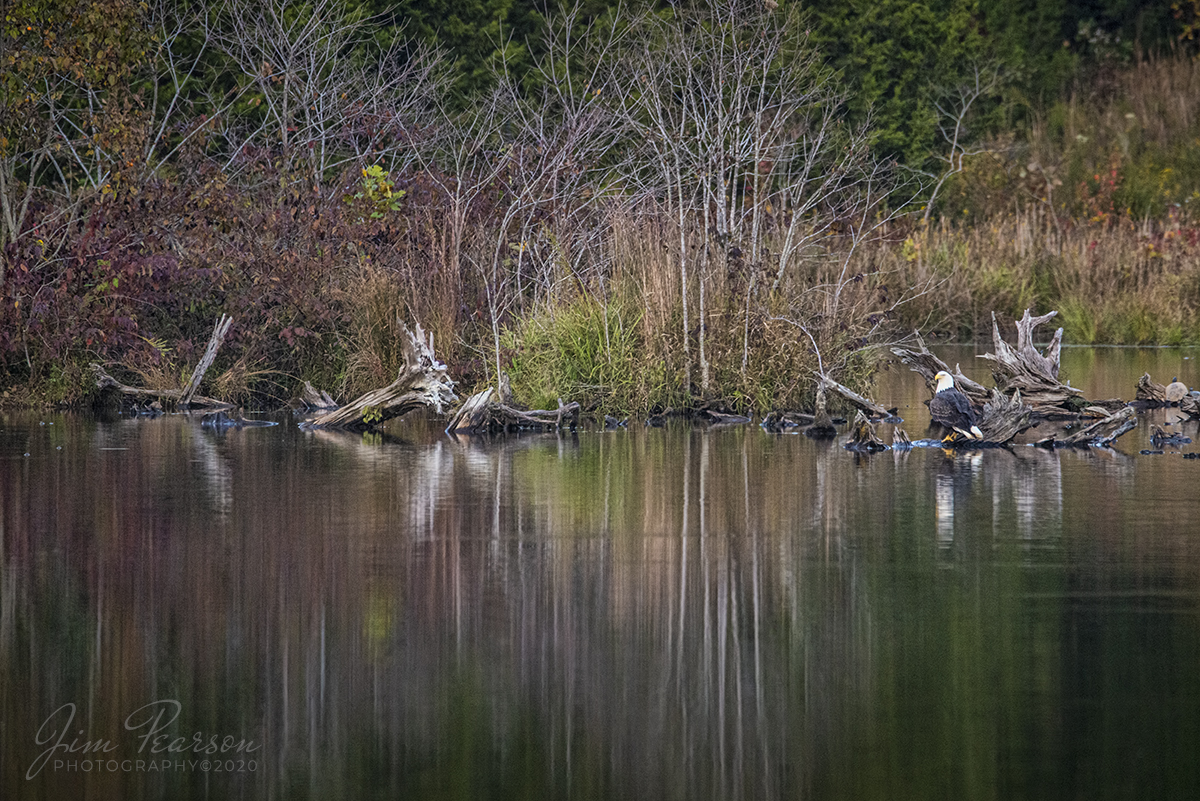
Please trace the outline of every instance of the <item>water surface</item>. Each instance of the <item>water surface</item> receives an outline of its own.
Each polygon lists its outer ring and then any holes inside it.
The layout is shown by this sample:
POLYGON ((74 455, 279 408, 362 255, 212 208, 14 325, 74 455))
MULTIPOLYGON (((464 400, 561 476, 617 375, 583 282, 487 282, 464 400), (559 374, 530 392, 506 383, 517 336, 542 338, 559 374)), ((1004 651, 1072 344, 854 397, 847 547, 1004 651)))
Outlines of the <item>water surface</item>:
MULTIPOLYGON (((456 442, 421 420, 400 422, 383 437, 301 432, 286 414, 274 428, 213 433, 188 416, 103 421, 86 415, 0 415, 0 769, 4 798, 1047 798, 1200 798, 1200 461, 1181 458, 1196 445, 1147 456, 1149 424, 1170 422, 1174 413, 1157 410, 1109 450, 850 453, 833 443, 746 426, 705 430, 687 426, 456 442)), ((1130 397, 1140 373, 1197 384, 1192 351, 1068 350, 1063 369, 1091 398, 1130 397)), ((903 368, 883 374, 874 397, 900 408, 912 437, 924 435, 922 383, 903 368)), ((986 368, 966 350, 952 354, 970 375, 986 380, 986 368)))

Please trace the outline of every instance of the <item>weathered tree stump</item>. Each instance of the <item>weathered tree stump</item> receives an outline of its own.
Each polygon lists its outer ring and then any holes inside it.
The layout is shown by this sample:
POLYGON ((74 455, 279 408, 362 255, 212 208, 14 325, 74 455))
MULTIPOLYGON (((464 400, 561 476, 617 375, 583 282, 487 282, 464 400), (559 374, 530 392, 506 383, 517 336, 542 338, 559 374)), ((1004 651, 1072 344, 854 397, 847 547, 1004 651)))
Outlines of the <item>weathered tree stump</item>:
POLYGON ((567 429, 575 429, 578 425, 580 406, 575 402, 565 404, 559 398, 559 408, 555 410, 519 410, 497 400, 495 389, 488 388, 472 396, 455 412, 446 428, 446 434, 470 434, 499 433, 517 431, 553 431, 567 429))
POLYGON ((956 387, 965 394, 977 410, 981 410, 984 404, 990 400, 990 393, 985 387, 963 375, 958 365, 952 370, 939 358, 928 350, 925 342, 918 332, 913 332, 918 349, 895 346, 890 349, 901 361, 923 377, 932 396, 936 388, 935 374, 944 370, 953 377, 956 387))
POLYGON ((1147 372, 1137 382, 1135 393, 1135 402, 1151 407, 1168 405, 1166 394, 1166 386, 1153 381, 1147 372))
POLYGON ((977 424, 982 432, 984 442, 1001 444, 1010 442, 1019 434, 1032 426, 1033 409, 1023 402, 1020 390, 1015 391, 1010 397, 1004 394, 997 388, 993 388, 991 400, 985 403, 977 424))
POLYGON ((1186 414, 1193 418, 1200 418, 1200 397, 1189 393, 1180 403, 1180 410, 1186 414))
POLYGON ((1015 348, 1005 342, 1000 334, 998 325, 993 312, 993 342, 995 353, 985 354, 979 357, 992 362, 992 374, 998 388, 1004 395, 1019 391, 1034 413, 1044 417, 1065 414, 1075 414, 1089 404, 1081 391, 1058 381, 1063 328, 1057 329, 1044 353, 1039 353, 1034 345, 1034 328, 1056 316, 1056 310, 1033 318, 1027 308, 1021 320, 1017 321, 1017 343, 1015 348))
POLYGON ((804 432, 806 436, 815 439, 829 439, 836 436, 837 432, 827 408, 825 385, 823 382, 818 382, 816 393, 815 409, 812 424, 804 432))
POLYGON ((457 399, 453 391, 454 383, 448 376, 446 365, 437 360, 434 354, 431 337, 427 337, 418 324, 414 333, 399 320, 405 364, 400 369, 396 380, 387 386, 367 392, 351 403, 301 424, 305 429, 336 429, 367 431, 384 422, 418 408, 428 408, 439 414, 444 413, 445 408, 457 399))
POLYGON ((1198 399, 1191 396, 1187 386, 1174 377, 1171 383, 1165 386, 1156 382, 1146 372, 1138 381, 1135 392, 1135 405, 1144 408, 1154 408, 1172 406, 1178 406, 1182 409, 1196 407, 1198 399))
POLYGON ((844 447, 849 450, 871 452, 887 450, 887 446, 877 435, 873 425, 864 412, 859 409, 852 424, 852 433, 851 438, 844 447))
POLYGON ((301 395, 293 403, 309 410, 330 410, 337 409, 339 405, 326 391, 317 389, 306 379, 301 395))
MULTIPOLYGON (((1027 309, 1021 320, 1017 321, 1017 342, 1015 347, 1004 341, 1000 334, 998 324, 993 313, 993 336, 994 352, 978 357, 992 362, 992 374, 998 390, 1004 395, 1011 397, 1018 393, 1030 410, 1031 418, 1076 417, 1091 405, 1109 413, 1124 406, 1125 402, 1119 399, 1088 401, 1082 391, 1058 381, 1059 375, 1062 329, 1057 330, 1043 354, 1034 347, 1034 328, 1056 316, 1055 311, 1034 318, 1027 309)), ((924 377, 932 393, 934 389, 933 377, 940 369, 952 374, 957 388, 966 395, 978 412, 982 412, 987 403, 992 402, 992 396, 983 386, 963 376, 957 367, 953 372, 939 359, 929 352, 919 334, 915 336, 920 349, 893 347, 891 351, 913 370, 924 377)))

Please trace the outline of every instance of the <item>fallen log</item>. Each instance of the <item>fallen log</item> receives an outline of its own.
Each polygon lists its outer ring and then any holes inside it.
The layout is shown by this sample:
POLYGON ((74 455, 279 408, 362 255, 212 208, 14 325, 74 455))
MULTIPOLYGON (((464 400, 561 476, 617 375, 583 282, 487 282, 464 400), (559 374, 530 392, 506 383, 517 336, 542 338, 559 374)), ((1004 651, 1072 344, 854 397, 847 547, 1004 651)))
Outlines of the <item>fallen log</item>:
POLYGON ((876 418, 891 418, 896 416, 896 408, 888 409, 879 404, 864 397, 819 371, 813 371, 819 382, 835 392, 857 408, 876 418))
POLYGON ((233 321, 232 317, 222 314, 216 323, 203 356, 196 366, 187 384, 181 389, 152 389, 131 387, 120 382, 107 373, 101 364, 93 363, 91 369, 95 375, 97 388, 102 391, 114 391, 130 397, 139 398, 152 397, 181 409, 196 407, 213 409, 222 408, 232 408, 232 404, 195 394, 207 371, 215 359, 217 352, 233 321))
POLYGON ((338 429, 358 431, 367 431, 386 421, 418 408, 428 408, 439 414, 444 413, 445 408, 457 399, 453 391, 454 383, 448 376, 446 365, 437 360, 433 351, 432 337, 427 337, 418 324, 415 333, 399 320, 405 364, 399 369, 397 379, 387 386, 370 391, 343 407, 327 412, 301 424, 304 429, 338 429))
MULTIPOLYGON (((91 368, 95 376, 97 389, 101 391, 114 391, 132 398, 153 398, 170 405, 180 405, 183 392, 181 389, 153 389, 133 387, 119 381, 106 372, 103 366, 97 363, 91 363, 91 368)), ((226 409, 233 408, 233 404, 207 397, 193 395, 190 402, 190 407, 201 407, 215 409, 226 409)))
POLYGON ((577 428, 581 405, 575 402, 564 404, 560 397, 558 410, 519 410, 496 400, 496 391, 491 387, 468 398, 451 418, 445 432, 449 434, 470 434, 499 433, 519 431, 552 431, 577 428))
POLYGON ((1036 445, 1044 447, 1078 447, 1107 446, 1124 434, 1136 427, 1138 423, 1136 411, 1132 407, 1126 406, 1104 418, 1096 421, 1062 438, 1052 435, 1038 441, 1036 445))

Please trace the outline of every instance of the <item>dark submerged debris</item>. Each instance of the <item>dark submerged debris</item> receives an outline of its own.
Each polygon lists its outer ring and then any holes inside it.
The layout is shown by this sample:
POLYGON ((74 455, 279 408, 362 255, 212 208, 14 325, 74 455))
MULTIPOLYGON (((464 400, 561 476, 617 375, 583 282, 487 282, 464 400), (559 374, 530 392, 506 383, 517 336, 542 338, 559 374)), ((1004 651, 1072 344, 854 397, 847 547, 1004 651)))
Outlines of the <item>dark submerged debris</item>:
POLYGON ((701 419, 705 420, 714 426, 725 425, 734 425, 743 424, 751 422, 751 418, 744 415, 713 410, 711 409, 704 409, 699 412, 697 416, 701 419))
POLYGON ((230 415, 223 410, 204 414, 201 420, 201 427, 223 431, 231 428, 238 429, 249 427, 268 427, 278 425, 273 421, 248 419, 244 418, 242 409, 236 409, 230 415))
POLYGON ((1166 446, 1178 446, 1192 443, 1190 438, 1185 436, 1180 432, 1168 431, 1159 426, 1153 425, 1151 431, 1151 441, 1155 448, 1160 448, 1166 446))
POLYGON ((772 431, 779 431, 788 428, 811 425, 814 421, 814 416, 802 413, 773 411, 765 415, 760 425, 765 429, 772 431))

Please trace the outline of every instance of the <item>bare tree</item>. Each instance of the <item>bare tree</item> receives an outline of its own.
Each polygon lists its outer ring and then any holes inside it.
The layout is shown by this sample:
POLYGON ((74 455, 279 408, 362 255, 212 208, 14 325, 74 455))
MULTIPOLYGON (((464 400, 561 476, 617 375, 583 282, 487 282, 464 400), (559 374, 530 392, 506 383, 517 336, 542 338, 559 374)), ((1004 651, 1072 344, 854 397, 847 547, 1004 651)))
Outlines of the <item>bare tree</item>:
POLYGON ((969 125, 978 101, 995 95, 1004 85, 1006 78, 1001 66, 995 62, 977 62, 971 65, 970 74, 964 82, 950 89, 942 90, 934 104, 939 113, 939 130, 947 146, 947 150, 936 157, 945 164, 938 175, 928 174, 930 178, 937 178, 924 212, 923 219, 928 223, 938 194, 946 181, 963 170, 966 158, 986 152, 987 148, 973 142, 969 125))
POLYGON ((407 163, 417 120, 424 126, 444 85, 445 72, 439 55, 425 47, 404 44, 397 38, 382 49, 376 45, 369 19, 334 0, 318 0, 305 4, 294 0, 227 0, 206 34, 240 71, 238 88, 258 113, 227 116, 222 131, 230 146, 226 168, 233 167, 246 146, 255 144, 278 150, 284 170, 302 175, 320 193, 325 175, 346 162, 387 160, 392 170, 407 163))
MULTIPOLYGON (((857 242, 879 224, 866 211, 879 209, 887 189, 880 181, 890 172, 870 154, 868 125, 855 129, 842 122, 844 94, 810 42, 799 11, 784 12, 750 0, 724 0, 693 10, 678 9, 673 17, 647 16, 642 22, 630 83, 638 91, 625 108, 644 136, 643 156, 649 163, 630 172, 641 177, 643 191, 658 198, 675 220, 679 236, 678 252, 685 366, 690 384, 692 329, 688 296, 694 291, 698 304, 695 339, 702 392, 711 390, 711 369, 706 348, 708 286, 714 253, 728 262, 748 258, 750 269, 743 299, 742 373, 745 377, 750 352, 750 325, 760 272, 773 276, 770 293, 778 294, 797 261, 809 255, 846 253, 845 238, 857 242), (690 247, 688 238, 691 230, 699 233, 701 247, 690 247)), ((832 292, 830 313, 837 309, 838 292, 832 292)))

